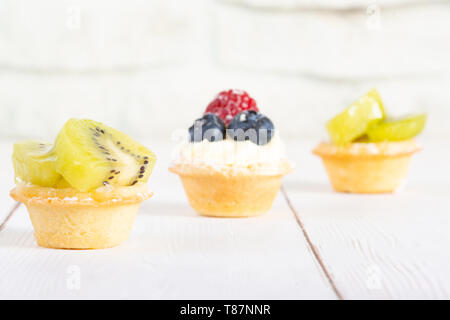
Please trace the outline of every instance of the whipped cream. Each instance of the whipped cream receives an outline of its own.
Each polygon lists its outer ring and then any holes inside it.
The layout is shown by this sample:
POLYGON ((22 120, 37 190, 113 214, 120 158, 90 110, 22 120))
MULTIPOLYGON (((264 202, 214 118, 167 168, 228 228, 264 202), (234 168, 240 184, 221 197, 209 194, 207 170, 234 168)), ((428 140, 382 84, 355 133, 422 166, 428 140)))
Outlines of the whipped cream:
POLYGON ((221 141, 211 142, 205 139, 201 142, 191 142, 187 140, 181 143, 176 152, 174 159, 174 164, 189 164, 215 166, 237 166, 246 167, 250 165, 262 165, 278 163, 282 161, 287 161, 285 147, 278 134, 275 134, 267 145, 258 145, 250 141, 236 141, 229 139, 225 139, 221 141))

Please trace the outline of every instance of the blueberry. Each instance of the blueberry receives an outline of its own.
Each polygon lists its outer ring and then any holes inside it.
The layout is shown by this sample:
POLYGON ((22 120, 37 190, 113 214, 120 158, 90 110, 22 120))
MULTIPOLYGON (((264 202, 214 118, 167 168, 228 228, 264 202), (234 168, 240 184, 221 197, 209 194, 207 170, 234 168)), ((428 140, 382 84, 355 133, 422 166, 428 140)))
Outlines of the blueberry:
POLYGON ((273 123, 268 117, 264 116, 262 116, 262 117, 258 119, 255 126, 257 131, 258 131, 258 144, 260 145, 264 145, 270 142, 275 132, 274 124, 273 123))
POLYGON ((190 138, 190 142, 201 142, 204 138, 211 142, 223 140, 225 135, 225 125, 223 121, 217 116, 215 114, 207 113, 201 118, 195 120, 193 125, 189 128, 190 138))
POLYGON ((236 141, 244 141, 249 140, 256 144, 260 145, 264 145, 269 143, 274 133, 274 126, 272 122, 269 118, 258 112, 250 110, 244 111, 236 115, 231 121, 228 126, 226 133, 228 137, 236 141))

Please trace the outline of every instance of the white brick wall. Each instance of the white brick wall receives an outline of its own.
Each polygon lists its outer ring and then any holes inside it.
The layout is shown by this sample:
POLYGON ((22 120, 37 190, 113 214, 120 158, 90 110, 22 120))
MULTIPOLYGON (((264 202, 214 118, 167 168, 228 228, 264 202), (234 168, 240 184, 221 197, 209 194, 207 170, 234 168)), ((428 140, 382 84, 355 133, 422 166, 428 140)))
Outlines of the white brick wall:
POLYGON ((0 0, 0 137, 39 137, 51 139, 68 117, 85 117, 103 121, 139 137, 169 139, 172 130, 188 127, 218 91, 232 87, 246 89, 258 102, 261 110, 272 118, 286 137, 323 137, 326 120, 372 86, 378 86, 393 116, 421 109, 431 113, 426 134, 430 136, 449 135, 450 93, 450 3, 408 5, 407 1, 381 1, 381 29, 371 30, 367 28, 366 1, 347 1, 345 6, 322 0, 312 9, 310 1, 262 1, 217 1, 133 0, 129 1, 87 0, 0 0), (73 13, 80 12, 80 25, 73 28, 73 13))
POLYGON ((215 43, 219 61, 225 64, 260 70, 268 70, 307 75, 328 79, 388 78, 393 76, 428 75, 450 72, 450 64, 448 60, 450 52, 450 4, 437 3, 433 4, 386 8, 374 6, 367 14, 366 7, 349 10, 286 10, 282 11, 246 9, 241 7, 224 5, 216 8, 216 26, 217 34, 215 43))
POLYGON ((0 23, 0 65, 29 69, 65 71, 119 69, 151 67, 172 63, 186 62, 186 55, 180 55, 179 52, 188 52, 190 47, 189 41, 195 16, 195 7, 179 6, 179 0, 129 0, 125 1, 117 0, 1 0, 0 23))

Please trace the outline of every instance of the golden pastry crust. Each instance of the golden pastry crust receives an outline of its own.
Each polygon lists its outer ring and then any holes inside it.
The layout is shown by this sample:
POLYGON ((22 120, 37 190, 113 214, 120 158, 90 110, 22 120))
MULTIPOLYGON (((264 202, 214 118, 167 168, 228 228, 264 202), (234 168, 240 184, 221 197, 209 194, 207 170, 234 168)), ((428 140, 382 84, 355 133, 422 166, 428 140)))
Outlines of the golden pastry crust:
POLYGON ((73 205, 59 206, 36 204, 28 204, 27 207, 34 230, 34 235, 38 245, 49 248, 68 249, 98 249, 114 247, 124 242, 130 235, 135 218, 139 209, 140 203, 115 206, 98 206, 94 207, 73 205))
POLYGON ((408 141, 394 142, 368 143, 353 143, 343 146, 336 146, 330 143, 320 143, 312 152, 321 157, 333 188, 337 191, 341 192, 362 193, 387 193, 394 192, 404 184, 408 171, 412 155, 422 149, 413 139, 408 141))
POLYGON ((191 206, 195 210, 200 214, 205 216, 222 217, 247 217, 260 215, 270 210, 273 202, 280 188, 282 180, 282 175, 276 176, 236 176, 225 176, 221 174, 209 174, 207 175, 180 175, 181 180, 191 206))
POLYGON ((36 240, 40 246, 51 248, 68 249, 99 249, 117 246, 127 239, 130 233, 141 202, 151 197, 152 193, 147 193, 145 184, 130 187, 100 188, 91 192, 80 192, 71 188, 63 189, 47 188, 29 185, 19 185, 11 191, 11 196, 16 200, 24 203, 28 210, 33 227, 36 240))
POLYGON ((293 169, 287 161, 276 174, 250 174, 250 170, 234 170, 230 168, 219 170, 205 166, 186 165, 181 168, 176 166, 169 169, 173 172, 177 173, 180 177, 191 207, 200 214, 205 216, 220 217, 244 217, 257 216, 265 213, 269 211, 280 188, 283 176, 293 169))
POLYGON ((313 153, 319 156, 324 157, 353 158, 353 157, 360 158, 375 158, 396 157, 400 156, 411 155, 423 149, 413 138, 409 140, 396 142, 361 143, 352 143, 342 146, 338 146, 328 142, 321 142, 313 151, 313 153))

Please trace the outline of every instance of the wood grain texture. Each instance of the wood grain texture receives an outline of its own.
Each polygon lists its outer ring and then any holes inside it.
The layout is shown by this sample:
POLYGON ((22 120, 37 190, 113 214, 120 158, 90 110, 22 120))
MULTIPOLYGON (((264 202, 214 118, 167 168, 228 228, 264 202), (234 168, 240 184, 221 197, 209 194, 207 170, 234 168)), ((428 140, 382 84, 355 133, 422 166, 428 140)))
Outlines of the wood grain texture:
POLYGON ((2 219, 0 222, 0 231, 2 231, 6 226, 9 221, 22 204, 20 202, 16 202, 12 208, 9 211, 2 219))
MULTIPOLYGON (((448 151, 442 149, 442 143, 427 143, 424 153, 414 159, 409 178, 409 183, 403 191, 396 194, 378 195, 360 195, 335 193, 329 186, 328 182, 317 178, 315 182, 306 180, 289 183, 288 195, 325 264, 345 299, 408 299, 423 298, 428 299, 449 298, 450 288, 450 278, 448 274, 450 255, 448 248, 450 241, 450 204, 447 199, 450 194, 450 176, 446 167, 448 151)), ((305 155, 304 164, 308 167, 310 162, 319 160, 305 155)))
POLYGON ((199 217, 184 205, 174 205, 148 202, 143 205, 137 219, 130 239, 121 246, 112 249, 92 251, 68 251, 39 248, 33 238, 31 225, 24 207, 19 210, 0 234, 0 298, 118 298, 223 299, 334 298, 333 293, 315 265, 305 242, 283 200, 279 198, 276 208, 265 217, 250 219, 216 219, 199 217), (80 290, 70 290, 67 284, 74 269, 80 271, 80 290))
POLYGON ((332 276, 328 270, 322 257, 321 256, 319 251, 311 239, 308 232, 305 227, 303 222, 297 211, 291 202, 283 186, 281 190, 283 195, 297 222, 314 257, 328 281, 330 285, 336 296, 339 300, 343 300, 342 294, 338 288, 332 276))
POLYGON ((0 299, 11 298, 58 298, 91 299, 95 298, 204 299, 311 299, 315 298, 330 299, 336 298, 320 268, 315 261, 304 238, 283 198, 279 195, 272 211, 266 215, 258 218, 240 219, 202 218, 190 209, 177 176, 169 173, 166 167, 170 159, 170 152, 164 144, 154 144, 152 148, 159 157, 158 165, 151 179, 150 187, 155 193, 154 197, 143 204, 136 220, 130 239, 121 246, 110 249, 91 251, 70 251, 39 248, 33 237, 31 224, 24 205, 17 211, 0 234, 0 299), (79 274, 79 288, 75 283, 79 274))
MULTIPOLYGON (((450 287, 449 266, 450 222, 448 196, 450 192, 450 173, 447 169, 449 154, 443 147, 445 141, 425 142, 425 151, 414 158, 407 187, 402 192, 391 195, 356 195, 335 193, 331 189, 319 159, 310 154, 314 141, 289 143, 288 153, 297 166, 296 171, 285 179, 286 192, 313 245, 322 259, 322 269, 283 198, 279 196, 272 211, 263 217, 248 219, 219 219, 198 217, 189 207, 178 177, 169 173, 167 169, 171 154, 170 141, 148 144, 160 158, 150 181, 150 187, 155 193, 154 197, 143 204, 130 239, 123 245, 112 249, 93 251, 65 251, 39 248, 34 241, 31 224, 23 206, 14 214, 0 235, 0 298, 167 298, 206 299, 275 298, 335 299, 336 295, 323 271, 324 268, 344 299, 370 299, 449 298, 450 287), (80 276, 80 287, 74 289, 71 281, 78 271, 80 276)), ((7 193, 11 187, 9 180, 1 188, 6 190, 1 201, 9 201, 7 193)), ((0 171, 5 176, 12 176, 11 172, 0 171)))
POLYGON ((12 163, 11 159, 12 151, 12 143, 9 141, 0 141, 0 181, 0 226, 7 219, 10 213, 15 207, 16 203, 9 195, 9 191, 14 187, 14 175, 12 163))

